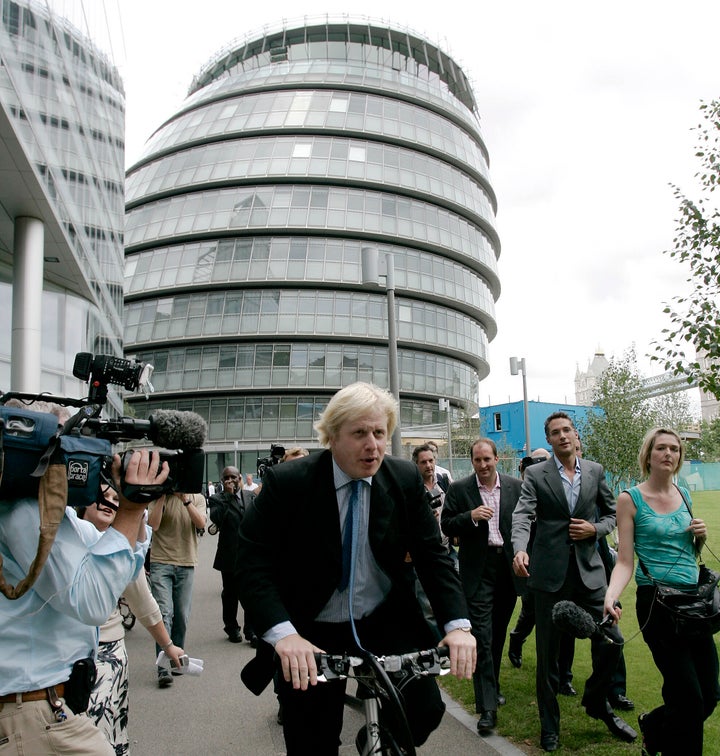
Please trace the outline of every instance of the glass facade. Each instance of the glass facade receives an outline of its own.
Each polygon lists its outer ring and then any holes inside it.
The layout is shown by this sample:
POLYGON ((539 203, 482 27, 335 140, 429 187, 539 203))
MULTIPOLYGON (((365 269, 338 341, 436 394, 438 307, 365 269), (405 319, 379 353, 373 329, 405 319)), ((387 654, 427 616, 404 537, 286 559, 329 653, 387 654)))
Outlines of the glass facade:
POLYGON ((270 444, 316 446, 312 424, 337 389, 359 379, 389 385, 387 302, 385 290, 362 284, 361 248, 372 245, 393 258, 402 424, 416 428, 446 422, 437 399, 448 398, 454 411, 471 403, 479 380, 488 375, 487 344, 497 334, 494 305, 500 291, 497 262, 501 248, 495 227, 496 204, 475 100, 464 73, 441 49, 407 31, 348 20, 265 31, 233 44, 214 57, 195 78, 184 106, 152 135, 142 156, 126 175, 125 352, 155 365, 155 395, 150 402, 129 398, 142 416, 159 407, 196 410, 210 422, 208 450, 226 461, 233 448, 249 460, 255 451, 264 457, 270 444))
MULTIPOLYGON (((71 377, 75 351, 93 351, 122 356, 124 185, 124 91, 117 71, 86 37, 39 2, 0 0, 0 102, 24 157, 34 168, 34 177, 59 231, 51 240, 65 251, 61 258, 45 253, 42 344, 43 390, 79 396, 87 388, 71 377)), ((3 389, 9 386, 12 261, 12 222, 3 207, 0 241, 0 288, 5 316, 0 334, 0 377, 3 389)), ((116 410, 122 407, 114 392, 112 398, 116 410)), ((17 176, 18 192, 26 180, 17 176)), ((14 181, 6 171, 2 181, 14 181)))

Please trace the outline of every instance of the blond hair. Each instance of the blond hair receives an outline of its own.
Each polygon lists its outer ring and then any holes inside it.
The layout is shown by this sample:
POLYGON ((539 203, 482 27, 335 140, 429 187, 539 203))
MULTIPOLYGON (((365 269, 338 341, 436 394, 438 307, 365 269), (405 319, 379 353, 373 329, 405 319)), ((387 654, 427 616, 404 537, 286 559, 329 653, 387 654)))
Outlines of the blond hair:
POLYGON ((397 402, 389 392, 373 384, 362 382, 356 382, 345 387, 336 393, 332 398, 314 426, 318 434, 320 443, 324 446, 329 446, 330 442, 337 434, 344 423, 369 412, 382 411, 386 415, 388 436, 392 435, 397 424, 398 412, 397 402))
POLYGON ((309 451, 304 448, 299 446, 295 446, 287 450, 284 455, 281 461, 284 462, 293 459, 303 457, 309 455, 309 451))

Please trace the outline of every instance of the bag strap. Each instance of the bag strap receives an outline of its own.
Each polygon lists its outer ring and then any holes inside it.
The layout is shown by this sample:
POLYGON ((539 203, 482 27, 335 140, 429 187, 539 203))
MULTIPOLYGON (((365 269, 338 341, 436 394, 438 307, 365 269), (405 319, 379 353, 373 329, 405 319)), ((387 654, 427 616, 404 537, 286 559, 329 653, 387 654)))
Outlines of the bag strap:
POLYGON ((27 575, 15 586, 10 585, 6 582, 2 568, 2 558, 0 555, 0 592, 11 600, 18 599, 32 587, 45 564, 47 560, 60 524, 65 514, 68 492, 67 471, 64 464, 50 464, 47 468, 40 481, 38 500, 40 515, 40 535, 35 558, 29 567, 27 575))
MULTIPOLYGON (((694 539, 693 544, 696 557, 700 566, 704 565, 704 561, 701 557, 701 552, 706 542, 702 541, 698 547, 697 539, 694 539)), ((683 492, 683 490, 676 486, 687 508, 689 513, 692 521, 694 515, 690 503, 683 492)))
MULTIPOLYGON (((63 428, 58 430, 53 436, 37 467, 31 475, 39 478, 38 502, 40 525, 40 535, 35 557, 28 570, 27 575, 14 586, 7 583, 2 567, 4 563, 0 555, 0 593, 10 600, 16 600, 26 593, 35 583, 48 558, 56 537, 57 531, 64 516, 68 498, 68 489, 67 470, 63 461, 55 456, 59 448, 60 436, 78 423, 82 414, 79 412, 69 419, 63 428)), ((0 481, 4 470, 5 456, 2 441, 4 433, 4 424, 0 419, 0 481)))

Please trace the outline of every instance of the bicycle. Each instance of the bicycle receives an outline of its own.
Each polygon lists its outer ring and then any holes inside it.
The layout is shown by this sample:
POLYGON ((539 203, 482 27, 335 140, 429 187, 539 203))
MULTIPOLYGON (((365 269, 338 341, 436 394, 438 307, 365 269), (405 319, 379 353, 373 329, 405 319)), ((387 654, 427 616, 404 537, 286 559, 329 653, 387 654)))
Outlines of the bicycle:
POLYGON ((366 721, 359 731, 355 743, 360 756, 415 756, 416 752, 401 699, 398 693, 411 680, 421 676, 437 676, 449 673, 448 647, 436 647, 431 649, 398 655, 376 656, 366 651, 354 655, 316 654, 319 683, 337 679, 355 679, 358 687, 358 701, 362 703, 366 721))

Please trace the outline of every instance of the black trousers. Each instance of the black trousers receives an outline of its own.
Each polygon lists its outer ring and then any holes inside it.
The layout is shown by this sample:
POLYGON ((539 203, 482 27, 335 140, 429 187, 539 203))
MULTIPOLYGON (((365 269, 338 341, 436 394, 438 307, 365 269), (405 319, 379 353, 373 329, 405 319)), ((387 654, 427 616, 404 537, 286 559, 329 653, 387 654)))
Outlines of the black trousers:
MULTIPOLYGON (((332 681, 309 687, 307 691, 293 690, 292 685, 281 679, 277 691, 283 714, 283 730, 288 756, 337 756, 342 730, 346 682, 332 681)), ((416 679, 404 687, 401 694, 414 743, 418 746, 425 742, 431 733, 439 724, 445 710, 435 678, 430 677, 416 679)), ((397 624, 388 624, 387 614, 381 607, 373 615, 358 622, 358 633, 364 648, 378 655, 413 650, 407 647, 407 630, 397 624)), ((315 623, 303 636, 328 653, 351 653, 357 649, 349 623, 315 623)))
MULTIPOLYGON (((574 554, 571 554, 566 578, 561 590, 555 592, 535 591, 537 668, 536 673, 536 689, 542 733, 560 734, 560 713, 557 697, 559 681, 558 657, 561 632, 552 622, 552 609, 558 601, 565 600, 573 601, 588 612, 598 621, 602 619, 606 586, 593 590, 588 589, 581 580, 574 554)), ((622 649, 623 638, 616 625, 606 632, 614 639, 615 643, 591 639, 592 673, 586 682, 582 702, 586 709, 598 712, 607 710, 607 697, 612 677, 616 669, 622 649)))
POLYGON ((636 601, 637 617, 645 641, 663 678, 662 693, 663 703, 648 714, 644 720, 648 750, 661 750, 664 756, 703 756, 703 723, 715 710, 720 692, 718 688, 718 655, 713 636, 688 639, 677 636, 667 618, 653 606, 654 587, 638 586, 636 601))
MULTIPOLYGON (((529 637, 535 626, 535 602, 532 592, 527 587, 521 599, 521 610, 515 627, 510 633, 510 638, 522 643, 529 637)), ((573 676, 572 668, 574 659, 575 639, 567 634, 562 634, 560 639, 559 652, 559 685, 572 682, 573 676)), ((623 688, 622 693, 626 693, 623 688)))
POLYGON ((472 595, 466 595, 472 631, 477 643, 477 663, 473 678, 476 712, 496 711, 499 688, 499 674, 502 655, 508 627, 517 599, 510 568, 501 547, 489 547, 481 578, 472 595))
MULTIPOLYGON (((237 578, 236 573, 229 571, 221 571, 222 583, 221 601, 222 605, 222 616, 224 631, 229 635, 241 628, 238 622, 238 612, 240 605, 237 589, 237 578)), ((245 614, 243 632, 248 639, 255 634, 248 620, 247 614, 245 614)))

